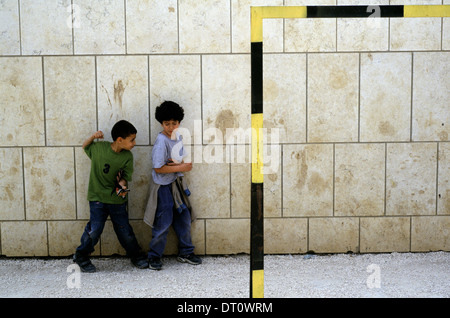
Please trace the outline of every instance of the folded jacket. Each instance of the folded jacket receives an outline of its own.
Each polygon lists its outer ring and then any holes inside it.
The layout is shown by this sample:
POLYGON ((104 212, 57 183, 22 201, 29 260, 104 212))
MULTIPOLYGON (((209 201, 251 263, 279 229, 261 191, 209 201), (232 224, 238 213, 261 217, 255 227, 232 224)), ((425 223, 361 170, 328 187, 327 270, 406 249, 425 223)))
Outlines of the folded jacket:
MULTIPOLYGON (((183 176, 179 176, 175 181, 171 183, 173 199, 174 199, 174 207, 177 212, 181 213, 183 209, 188 209, 191 215, 191 222, 195 221, 196 217, 189 200, 190 192, 186 181, 183 176)), ((144 222, 149 226, 153 227, 153 225, 156 213, 158 198, 158 192, 160 185, 155 183, 151 177, 148 199, 145 210, 144 217, 144 222)))

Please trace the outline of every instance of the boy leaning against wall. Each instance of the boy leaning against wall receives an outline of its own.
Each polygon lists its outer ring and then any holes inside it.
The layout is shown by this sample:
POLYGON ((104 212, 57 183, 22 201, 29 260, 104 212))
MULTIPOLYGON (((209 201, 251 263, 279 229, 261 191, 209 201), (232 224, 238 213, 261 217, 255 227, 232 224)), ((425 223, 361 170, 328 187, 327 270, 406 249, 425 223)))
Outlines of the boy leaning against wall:
POLYGON ((89 256, 93 251, 103 231, 107 217, 110 216, 117 238, 131 260, 132 264, 139 268, 148 268, 148 260, 139 245, 128 219, 127 202, 127 182, 131 181, 133 172, 133 155, 130 150, 135 146, 137 129, 130 123, 122 119, 114 125, 111 131, 113 142, 103 141, 94 142, 94 139, 102 139, 104 136, 102 131, 98 131, 85 140, 82 147, 91 160, 91 166, 88 190, 88 198, 90 209, 90 218, 81 237, 81 245, 77 247, 73 259, 80 267, 83 272, 95 272, 96 268, 91 262, 89 256))
POLYGON ((191 222, 196 219, 188 198, 190 194, 182 172, 192 171, 192 163, 183 162, 184 150, 181 138, 177 132, 179 126, 184 117, 184 109, 176 103, 171 101, 166 101, 156 108, 155 115, 156 120, 161 124, 163 130, 158 135, 155 141, 152 152, 152 162, 153 166, 148 201, 143 221, 152 227, 152 239, 150 243, 148 255, 149 261, 149 269, 160 270, 162 266, 161 259, 166 245, 169 228, 172 226, 178 238, 178 261, 196 265, 201 264, 201 259, 194 254, 194 246, 191 239, 191 222))

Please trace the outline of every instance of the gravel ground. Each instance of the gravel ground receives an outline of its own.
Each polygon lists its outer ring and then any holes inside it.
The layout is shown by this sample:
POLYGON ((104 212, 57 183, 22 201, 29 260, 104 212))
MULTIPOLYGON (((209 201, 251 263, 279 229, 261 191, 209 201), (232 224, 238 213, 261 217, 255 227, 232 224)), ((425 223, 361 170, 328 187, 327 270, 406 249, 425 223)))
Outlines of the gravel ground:
MULTIPOLYGON (((180 298, 247 298, 249 294, 249 255, 234 255, 232 256, 202 256, 203 264, 196 266, 179 263, 175 257, 163 257, 163 270, 159 271, 137 269, 131 265, 129 259, 121 257, 95 258, 91 259, 98 269, 94 274, 81 273, 78 277, 70 258, 52 259, 0 258, 0 297, 33 298, 82 298, 101 297, 110 298, 123 297, 144 298, 149 297, 180 298)), ((318 255, 266 255, 264 260, 265 264, 265 298, 292 298, 306 298, 351 297, 372 298, 383 297, 394 298, 399 297, 450 298, 450 252, 433 252, 429 253, 350 254, 318 255)))

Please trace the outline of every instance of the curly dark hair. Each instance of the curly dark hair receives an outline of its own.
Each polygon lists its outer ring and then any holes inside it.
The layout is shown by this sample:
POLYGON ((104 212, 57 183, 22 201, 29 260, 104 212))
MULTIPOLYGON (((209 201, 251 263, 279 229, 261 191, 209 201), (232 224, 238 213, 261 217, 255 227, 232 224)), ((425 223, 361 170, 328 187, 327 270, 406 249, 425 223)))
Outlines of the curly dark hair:
POLYGON ((176 103, 172 101, 164 101, 160 106, 156 107, 155 113, 155 117, 158 122, 162 124, 164 120, 165 121, 174 120, 181 122, 183 120, 184 116, 184 111, 182 107, 176 103))

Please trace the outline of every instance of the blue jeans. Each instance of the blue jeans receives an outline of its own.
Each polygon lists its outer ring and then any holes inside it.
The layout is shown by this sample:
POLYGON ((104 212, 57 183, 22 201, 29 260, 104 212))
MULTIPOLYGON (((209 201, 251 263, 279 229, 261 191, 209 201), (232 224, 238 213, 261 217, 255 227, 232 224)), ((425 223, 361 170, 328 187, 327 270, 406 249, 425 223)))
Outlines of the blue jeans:
POLYGON ((158 191, 158 200, 156 213, 152 233, 152 239, 150 243, 148 255, 149 257, 154 257, 161 258, 163 254, 166 245, 168 232, 171 225, 172 225, 178 240, 179 255, 185 255, 193 253, 194 249, 191 239, 191 217, 189 209, 183 209, 182 212, 178 212, 174 207, 172 192, 172 185, 161 185, 158 191))
POLYGON ((126 251, 129 257, 136 257, 142 254, 140 247, 128 219, 127 203, 119 204, 107 204, 100 202, 90 201, 90 219, 86 226, 81 238, 81 245, 76 250, 77 254, 81 254, 83 256, 87 256, 94 251, 94 247, 97 243, 103 231, 106 220, 109 215, 113 224, 113 227, 119 241, 122 246, 126 251))

